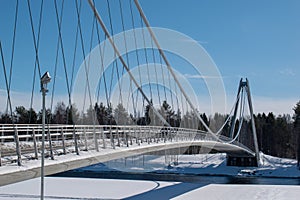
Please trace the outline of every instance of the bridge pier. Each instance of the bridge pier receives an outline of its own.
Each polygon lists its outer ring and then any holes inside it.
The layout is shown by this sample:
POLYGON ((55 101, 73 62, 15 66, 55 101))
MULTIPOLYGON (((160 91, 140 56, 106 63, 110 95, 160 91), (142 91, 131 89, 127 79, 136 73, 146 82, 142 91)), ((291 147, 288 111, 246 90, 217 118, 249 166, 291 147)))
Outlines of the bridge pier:
POLYGON ((244 156, 233 156, 227 155, 227 166, 231 166, 248 167, 258 167, 258 162, 257 157, 253 156, 255 157, 246 156, 242 157, 244 156))

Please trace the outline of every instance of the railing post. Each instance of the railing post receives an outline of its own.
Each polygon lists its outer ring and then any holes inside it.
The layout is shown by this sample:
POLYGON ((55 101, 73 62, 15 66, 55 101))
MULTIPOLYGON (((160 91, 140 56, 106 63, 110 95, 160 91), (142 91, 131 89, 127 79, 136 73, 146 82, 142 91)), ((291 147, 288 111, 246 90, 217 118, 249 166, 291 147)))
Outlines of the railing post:
POLYGON ((78 142, 77 140, 76 129, 75 125, 73 125, 73 136, 74 140, 75 150, 76 154, 79 155, 78 142))
MULTIPOLYGON (((56 134, 56 141, 59 141, 59 136, 60 135, 56 134)), ((59 130, 57 126, 56 129, 56 133, 59 133, 59 130)))
POLYGON ((138 140, 138 144, 139 146, 141 142, 142 143, 142 139, 143 139, 141 136, 141 141, 139 139, 139 135, 140 137, 142 133, 141 126, 139 126, 139 132, 137 133, 138 137, 137 135, 138 140))
MULTIPOLYGON (((41 142, 40 141, 40 140, 39 136, 36 137, 37 143, 41 142)), ((38 128, 37 133, 39 135, 41 131, 39 131, 39 127, 38 126, 37 130, 38 128)), ((41 132, 41 134, 42 134, 42 133, 41 132)))
MULTIPOLYGON (((99 141, 101 142, 102 138, 101 129, 99 126, 98 132, 96 128, 96 132, 98 136, 99 141)), ((101 144, 101 143, 100 142, 100 144, 101 144)))
POLYGON ((136 129, 137 131, 137 127, 135 125, 134 129, 134 133, 136 141, 136 144, 139 144, 138 139, 138 135, 136 129))
MULTIPOLYGON (((127 131, 125 133, 126 146, 129 147, 129 138, 128 140, 129 135, 127 131)), ((130 130, 129 129, 129 131, 130 131, 130 130)))
POLYGON ((49 143, 50 153, 51 160, 54 160, 53 150, 52 145, 51 135, 49 127, 49 124, 48 126, 48 130, 47 135, 49 143))
POLYGON ((111 145, 113 148, 114 149, 115 149, 114 136, 113 138, 112 130, 112 126, 110 125, 109 129, 110 133, 110 137, 111 145))
MULTIPOLYGON (((27 124, 26 135, 29 135, 29 128, 27 124)), ((28 142, 29 138, 30 137, 26 137, 26 142, 28 142)))
POLYGON ((1 147, 0 150, 0 166, 2 166, 1 151, 1 147))
POLYGON ((126 147, 127 145, 127 141, 126 137, 127 133, 126 127, 122 127, 122 132, 121 130, 122 135, 121 138, 121 142, 125 143, 126 147))
POLYGON ((118 127, 116 127, 117 141, 118 142, 117 145, 118 146, 120 147, 120 139, 118 127))
POLYGON ((144 135, 144 128, 143 130, 141 125, 140 128, 140 137, 141 135, 140 139, 141 137, 141 143, 143 143, 144 135), (142 133, 143 133, 143 134, 142 135, 142 133))
POLYGON ((63 131, 63 127, 61 127, 61 134, 63 149, 63 154, 66 154, 65 139, 63 131))
POLYGON ((83 131, 84 135, 84 140, 85 148, 86 152, 88 149, 87 140, 86 131, 86 127, 84 127, 83 131))
POLYGON ((129 126, 129 133, 130 141, 130 145, 133 145, 132 137, 131 128, 129 126))
POLYGON ((157 133, 157 129, 159 128, 155 127, 156 131, 155 129, 155 134, 156 142, 157 144, 160 140, 161 134, 159 133, 161 132, 157 133))
POLYGON ((112 136, 113 138, 111 127, 109 127, 109 131, 110 137, 109 136, 110 140, 111 146, 113 146, 112 143, 113 143, 112 139, 113 141, 112 136))
POLYGON ((15 127, 14 126, 14 131, 15 133, 14 138, 16 143, 16 147, 17 161, 18 166, 21 166, 21 152, 19 140, 17 128, 15 127))
POLYGON ((100 129, 102 137, 103 144, 103 148, 106 149, 106 145, 104 132, 103 127, 101 128, 100 126, 100 129))
POLYGON ((35 159, 38 159, 38 151, 36 137, 34 127, 32 130, 32 135, 34 146, 35 159))
POLYGON ((151 142, 151 136, 150 132, 151 130, 149 126, 148 129, 148 133, 147 131, 148 137, 147 136, 148 140, 148 144, 152 143, 151 142))
POLYGON ((93 125, 93 134, 95 146, 96 151, 99 152, 99 147, 97 138, 96 134, 95 125, 93 125))
MULTIPOLYGON (((2 125, 2 134, 1 132, 2 138, 4 135, 4 125, 2 125)), ((4 139, 3 137, 1 140, 2 145, 4 143, 4 139)))

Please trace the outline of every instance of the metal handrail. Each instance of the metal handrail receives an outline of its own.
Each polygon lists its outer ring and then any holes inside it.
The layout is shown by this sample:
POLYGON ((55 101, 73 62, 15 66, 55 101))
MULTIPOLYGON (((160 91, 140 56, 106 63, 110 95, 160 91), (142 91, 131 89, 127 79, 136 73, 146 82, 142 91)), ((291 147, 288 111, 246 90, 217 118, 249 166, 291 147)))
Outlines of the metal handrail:
MULTIPOLYGON (((49 124, 46 131, 47 135, 46 141, 48 141, 50 146, 51 155, 53 155, 52 148, 52 143, 56 147, 62 149, 65 154, 67 152, 65 148, 74 148, 75 136, 80 146, 84 146, 84 150, 97 149, 97 145, 102 144, 104 148, 110 147, 115 148, 118 146, 128 146, 133 144, 133 141, 139 145, 143 142, 149 143, 152 141, 160 142, 187 141, 211 141, 220 142, 206 132, 199 130, 177 127, 155 126, 122 125, 71 125, 49 124)), ((35 153, 35 158, 37 158, 40 143, 42 136, 42 124, 17 124, 14 126, 11 124, 2 124, 0 127, 0 141, 3 147, 6 144, 13 144, 15 138, 14 134, 17 130, 20 142, 22 145, 25 141, 25 147, 21 146, 19 150, 25 152, 22 155, 30 153, 35 153)), ((253 152, 251 150, 239 142, 236 141, 231 144, 244 149, 249 152, 253 152)), ((5 151, 9 152, 13 155, 16 151, 2 148, 2 156, 6 153, 5 151)), ((224 142, 231 139, 225 136, 219 136, 224 142)))

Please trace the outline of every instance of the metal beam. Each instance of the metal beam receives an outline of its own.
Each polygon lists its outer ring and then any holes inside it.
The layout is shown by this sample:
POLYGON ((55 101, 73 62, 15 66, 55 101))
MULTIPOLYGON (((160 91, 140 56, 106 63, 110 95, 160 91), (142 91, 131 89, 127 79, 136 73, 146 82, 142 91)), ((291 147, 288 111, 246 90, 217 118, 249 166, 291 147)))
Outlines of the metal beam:
POLYGON ((236 97, 237 99, 237 103, 236 103, 233 117, 231 121, 230 134, 230 138, 234 138, 234 134, 236 117, 239 103, 239 98, 240 92, 242 88, 242 79, 241 77, 238 89, 237 97, 236 97))
POLYGON ((256 128, 254 118, 252 102, 250 88, 248 79, 246 77, 246 90, 247 94, 248 102, 251 118, 251 122, 253 137, 255 150, 256 156, 258 162, 258 164, 260 159, 259 155, 259 151, 257 137, 256 128))

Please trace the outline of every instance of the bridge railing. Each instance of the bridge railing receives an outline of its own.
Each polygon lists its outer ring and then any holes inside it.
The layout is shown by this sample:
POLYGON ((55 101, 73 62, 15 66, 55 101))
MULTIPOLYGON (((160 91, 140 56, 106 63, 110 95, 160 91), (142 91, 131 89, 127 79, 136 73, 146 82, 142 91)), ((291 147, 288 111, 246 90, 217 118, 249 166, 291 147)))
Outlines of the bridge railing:
MULTIPOLYGON (((143 143, 148 143, 188 141, 203 140, 216 141, 216 139, 206 132, 198 130, 176 127, 149 126, 115 125, 70 125, 50 124, 45 127, 46 140, 45 143, 46 155, 54 159, 54 155, 66 154, 70 152, 76 152, 78 155, 80 151, 94 150, 98 151, 102 148, 107 148, 128 147, 132 145, 140 145, 143 143)), ((42 134, 42 125, 38 124, 20 124, 12 125, 4 124, 0 126, 0 142, 1 146, 0 151, 0 156, 1 160, 0 165, 4 162, 18 162, 17 151, 22 155, 21 159, 38 159, 40 155, 42 134), (15 135, 17 132, 19 144, 17 146, 15 135)), ((222 139, 228 140, 230 139, 222 135, 222 139)), ((234 144, 239 146, 242 144, 236 143, 234 144)))

